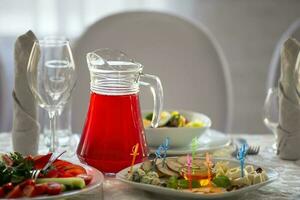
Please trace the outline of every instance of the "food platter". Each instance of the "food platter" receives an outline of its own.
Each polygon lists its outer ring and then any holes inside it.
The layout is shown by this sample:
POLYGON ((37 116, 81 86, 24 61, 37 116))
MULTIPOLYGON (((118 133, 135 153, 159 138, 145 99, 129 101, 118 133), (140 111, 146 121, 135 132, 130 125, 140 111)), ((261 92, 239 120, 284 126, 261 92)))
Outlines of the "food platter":
POLYGON ((40 196, 32 198, 32 199, 36 200, 55 199, 60 199, 67 198, 80 195, 85 194, 91 191, 98 190, 101 194, 103 185, 104 179, 104 177, 102 173, 96 169, 90 166, 82 164, 78 164, 80 165, 83 167, 84 167, 87 172, 87 174, 92 175, 93 178, 90 184, 86 187, 80 190, 76 190, 64 192, 58 195, 50 196, 40 196))
MULTIPOLYGON (((135 188, 163 195, 171 196, 179 198, 203 199, 219 199, 231 197, 231 198, 240 196, 244 194, 258 189, 266 185, 271 183, 277 179, 279 175, 276 171, 268 167, 258 166, 254 164, 248 163, 244 163, 247 165, 252 165, 256 168, 262 167, 267 175, 268 179, 263 182, 252 185, 247 186, 239 189, 226 192, 219 193, 205 194, 194 193, 188 190, 180 190, 148 184, 135 182, 127 179, 127 175, 130 168, 126 168, 117 173, 116 178, 125 183, 135 188)), ((225 159, 217 159, 217 158, 213 161, 227 161, 231 167, 235 167, 239 166, 239 162, 235 160, 225 159)), ((134 167, 135 170, 142 166, 140 164, 136 164, 134 167)))
POLYGON ((90 166, 76 162, 58 159, 64 153, 58 154, 49 153, 45 155, 29 156, 24 156, 16 151, 11 153, 3 154, 0 155, 0 199, 18 199, 22 198, 39 199, 59 199, 87 193, 92 191, 101 195, 104 179, 103 174, 96 169, 90 166))

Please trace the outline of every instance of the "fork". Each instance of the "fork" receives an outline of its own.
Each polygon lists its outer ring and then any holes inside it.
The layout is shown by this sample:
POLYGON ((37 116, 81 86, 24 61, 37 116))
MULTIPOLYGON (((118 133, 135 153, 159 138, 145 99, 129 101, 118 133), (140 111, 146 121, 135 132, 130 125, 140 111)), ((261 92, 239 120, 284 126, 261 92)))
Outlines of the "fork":
POLYGON ((249 146, 249 147, 247 151, 247 155, 257 155, 258 154, 260 150, 260 146, 249 146))
POLYGON ((45 171, 46 170, 60 157, 66 152, 66 150, 56 156, 54 156, 52 155, 46 164, 42 169, 34 170, 33 171, 31 177, 32 179, 36 180, 41 172, 41 171, 45 171))
MULTIPOLYGON (((246 139, 241 138, 237 138, 237 142, 240 144, 247 144, 248 148, 246 154, 247 155, 258 155, 258 154, 260 150, 260 146, 252 145, 251 146, 249 145, 248 144, 246 139)), ((236 157, 239 149, 238 150, 238 145, 235 145, 235 149, 232 153, 232 156, 235 157, 236 157)))

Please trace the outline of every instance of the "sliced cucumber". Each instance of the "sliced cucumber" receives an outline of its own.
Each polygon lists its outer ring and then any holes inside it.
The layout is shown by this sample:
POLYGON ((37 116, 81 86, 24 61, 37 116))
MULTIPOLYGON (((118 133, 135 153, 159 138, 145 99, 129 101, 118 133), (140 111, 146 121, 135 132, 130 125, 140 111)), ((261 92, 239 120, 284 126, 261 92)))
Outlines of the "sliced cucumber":
POLYGON ((37 183, 45 183, 54 182, 62 184, 65 186, 67 190, 78 189, 86 188, 84 187, 86 186, 84 180, 81 178, 73 177, 69 177, 67 178, 41 178, 37 179, 37 183))

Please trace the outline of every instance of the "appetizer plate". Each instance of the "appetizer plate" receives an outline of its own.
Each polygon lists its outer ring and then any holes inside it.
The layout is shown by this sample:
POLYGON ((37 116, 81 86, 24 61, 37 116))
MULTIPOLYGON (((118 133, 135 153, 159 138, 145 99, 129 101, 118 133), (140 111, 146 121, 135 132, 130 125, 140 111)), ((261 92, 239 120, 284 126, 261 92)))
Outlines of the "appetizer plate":
MULTIPOLYGON (((156 193, 179 198, 203 199, 219 199, 237 197, 242 195, 248 192, 256 190, 266 185, 271 183, 277 179, 279 175, 276 171, 270 168, 265 167, 256 165, 251 163, 245 163, 251 165, 252 165, 256 168, 260 167, 264 169, 266 172, 268 176, 268 180, 264 182, 257 184, 238 189, 233 191, 221 193, 209 194, 199 194, 186 191, 177 190, 169 188, 158 186, 130 181, 126 179, 126 175, 130 169, 130 167, 126 168, 122 170, 116 174, 116 178, 123 182, 132 186, 133 187, 143 190, 156 193)), ((230 166, 233 167, 239 166, 239 162, 235 160, 225 159, 212 159, 215 161, 228 161, 230 162, 230 166)), ((139 168, 141 164, 137 164, 133 167, 136 169, 139 168)))
MULTIPOLYGON (((226 147, 230 145, 231 143, 231 139, 228 135, 213 129, 209 129, 202 135, 198 138, 198 144, 199 148, 198 148, 197 152, 203 152, 212 151, 226 147)), ((168 151, 168 155, 181 155, 189 153, 193 152, 192 151, 191 145, 187 145, 187 146, 176 148, 171 147, 168 151)), ((153 153, 158 148, 156 147, 151 147, 150 145, 150 152, 153 153)))
MULTIPOLYGON (((77 196, 97 189, 100 191, 98 192, 102 192, 103 183, 104 181, 104 177, 102 173, 96 169, 92 167, 87 165, 75 163, 79 165, 80 165, 86 169, 87 173, 88 174, 93 176, 93 178, 90 184, 86 187, 82 189, 78 190, 67 191, 62 193, 58 195, 48 196, 50 195, 44 195, 31 198, 31 199, 36 200, 55 199, 63 199, 68 198, 73 196, 77 196)), ((24 199, 22 198, 17 198, 20 199, 24 199)))

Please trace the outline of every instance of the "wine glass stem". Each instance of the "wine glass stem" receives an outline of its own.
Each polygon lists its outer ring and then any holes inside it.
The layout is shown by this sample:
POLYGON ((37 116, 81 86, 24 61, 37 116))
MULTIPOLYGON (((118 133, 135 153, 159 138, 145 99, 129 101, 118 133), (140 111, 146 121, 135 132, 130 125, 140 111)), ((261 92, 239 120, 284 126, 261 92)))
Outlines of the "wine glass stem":
POLYGON ((56 123, 56 112, 52 112, 54 113, 49 114, 50 124, 51 135, 51 139, 50 152, 55 152, 56 150, 56 137, 55 133, 56 123))

